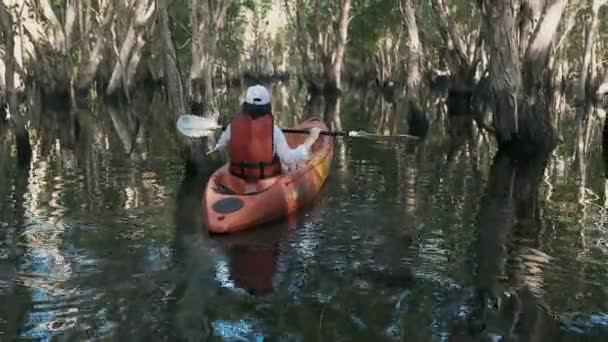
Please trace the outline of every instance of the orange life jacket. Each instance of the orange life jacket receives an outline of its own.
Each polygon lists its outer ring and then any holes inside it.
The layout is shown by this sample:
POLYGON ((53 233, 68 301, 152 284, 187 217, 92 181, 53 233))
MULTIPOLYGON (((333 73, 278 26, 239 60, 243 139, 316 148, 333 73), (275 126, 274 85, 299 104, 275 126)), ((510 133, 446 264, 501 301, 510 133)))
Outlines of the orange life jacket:
POLYGON ((274 154, 273 143, 273 134, 274 120, 272 114, 267 114, 254 118, 245 113, 241 113, 232 119, 230 127, 229 153, 230 167, 230 172, 234 175, 249 180, 255 180, 262 179, 274 176, 281 172, 280 162, 278 157, 274 154))

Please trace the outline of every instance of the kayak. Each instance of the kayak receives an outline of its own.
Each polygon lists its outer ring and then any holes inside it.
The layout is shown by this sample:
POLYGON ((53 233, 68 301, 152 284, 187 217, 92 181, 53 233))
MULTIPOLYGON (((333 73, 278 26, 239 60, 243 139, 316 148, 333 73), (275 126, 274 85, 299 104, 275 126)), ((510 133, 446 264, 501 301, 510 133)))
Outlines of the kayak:
MULTIPOLYGON (((328 176, 333 154, 333 145, 332 138, 326 135, 320 135, 318 139, 313 145, 308 160, 286 172, 277 176, 255 181, 248 181, 230 174, 228 164, 224 165, 212 174, 206 187, 203 202, 207 230, 211 233, 230 233, 244 230, 284 218, 297 211, 312 204, 323 187, 328 176)), ((307 129, 318 126, 323 132, 329 130, 320 118, 311 118, 298 125, 295 129, 307 129)), ((295 148, 306 140, 308 134, 296 133, 285 133, 286 139, 291 148, 295 148)))

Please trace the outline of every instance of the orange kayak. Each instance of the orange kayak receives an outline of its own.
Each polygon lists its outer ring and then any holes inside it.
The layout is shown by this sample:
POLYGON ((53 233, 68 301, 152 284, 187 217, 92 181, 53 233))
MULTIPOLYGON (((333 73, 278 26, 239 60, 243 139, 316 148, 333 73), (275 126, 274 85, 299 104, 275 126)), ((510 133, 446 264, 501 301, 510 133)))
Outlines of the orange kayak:
MULTIPOLYGON (((301 208, 311 205, 321 190, 328 176, 333 153, 333 144, 331 136, 321 135, 314 145, 308 160, 300 165, 295 169, 278 176, 257 181, 249 182, 229 174, 227 163, 212 174, 205 190, 204 205, 206 224, 208 231, 212 233, 228 233, 245 230, 256 226, 283 218, 295 212, 301 208)), ((300 129, 319 127, 323 131, 328 131, 327 127, 319 118, 311 118, 301 123, 295 128, 300 129)), ((308 134, 286 133, 287 142, 293 148, 304 142, 308 134)))

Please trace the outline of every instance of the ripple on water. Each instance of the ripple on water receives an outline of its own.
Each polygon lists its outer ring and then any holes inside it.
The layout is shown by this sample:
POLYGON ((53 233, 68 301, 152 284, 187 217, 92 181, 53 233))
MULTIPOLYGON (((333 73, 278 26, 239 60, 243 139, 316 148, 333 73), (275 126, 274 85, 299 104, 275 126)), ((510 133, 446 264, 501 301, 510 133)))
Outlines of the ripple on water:
POLYGON ((224 341, 248 341, 246 342, 255 341, 264 341, 264 336, 254 331, 255 327, 259 322, 252 320, 226 321, 219 320, 212 323, 213 329, 218 336, 222 337, 224 341))

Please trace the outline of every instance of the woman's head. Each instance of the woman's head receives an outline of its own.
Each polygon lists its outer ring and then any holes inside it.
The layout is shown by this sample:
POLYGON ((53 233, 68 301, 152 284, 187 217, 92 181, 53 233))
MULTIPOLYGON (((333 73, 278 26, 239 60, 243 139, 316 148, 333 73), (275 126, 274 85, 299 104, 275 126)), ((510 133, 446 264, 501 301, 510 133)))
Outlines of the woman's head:
POLYGON ((271 113, 271 106, 270 95, 267 89, 263 86, 258 84, 248 88, 243 102, 243 111, 253 117, 257 117, 262 115, 271 113))

